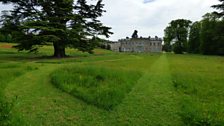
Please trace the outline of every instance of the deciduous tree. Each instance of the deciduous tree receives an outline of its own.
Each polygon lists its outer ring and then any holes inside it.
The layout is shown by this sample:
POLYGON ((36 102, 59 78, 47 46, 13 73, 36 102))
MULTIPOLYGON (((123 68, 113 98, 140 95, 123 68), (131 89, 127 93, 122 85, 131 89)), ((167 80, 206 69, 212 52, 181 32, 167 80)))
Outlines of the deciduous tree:
POLYGON ((189 27, 191 23, 191 21, 190 20, 182 19, 176 19, 178 20, 174 20, 170 22, 168 27, 164 30, 165 32, 165 38, 164 36, 165 43, 168 47, 170 45, 173 40, 173 45, 171 46, 173 46, 173 50, 175 53, 180 54, 184 52, 185 50, 186 52, 187 46, 187 39, 189 31, 189 27), (174 42, 173 39, 174 40, 175 40, 174 42))
POLYGON ((201 26, 201 22, 194 22, 190 27, 189 39, 188 44, 188 52, 191 53, 200 53, 200 38, 201 26))
POLYGON ((202 54, 217 55, 224 55, 224 21, 219 18, 216 14, 212 13, 207 13, 207 14, 203 16, 202 24, 201 35, 201 43, 200 47, 201 51, 202 54))

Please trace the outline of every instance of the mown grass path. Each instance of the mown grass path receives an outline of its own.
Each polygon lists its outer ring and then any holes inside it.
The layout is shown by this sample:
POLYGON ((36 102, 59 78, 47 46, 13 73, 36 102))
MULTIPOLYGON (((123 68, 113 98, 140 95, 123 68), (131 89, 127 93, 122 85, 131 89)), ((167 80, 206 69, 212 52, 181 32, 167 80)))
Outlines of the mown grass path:
POLYGON ((18 114, 29 125, 68 125, 150 125, 154 126, 159 125, 181 125, 181 120, 177 113, 179 107, 174 100, 178 99, 173 88, 169 66, 166 55, 162 54, 158 60, 153 63, 150 68, 145 68, 143 76, 133 88, 133 89, 126 97, 121 104, 116 107, 114 111, 106 111, 87 104, 63 92, 56 88, 50 83, 49 74, 60 66, 59 64, 44 64, 37 70, 29 72, 9 83, 5 91, 8 99, 13 99, 17 96, 13 112, 18 114))
POLYGON ((150 68, 146 69, 145 74, 139 81, 133 89, 133 90, 120 106, 117 109, 115 115, 117 114, 118 122, 114 121, 116 125, 147 125, 156 126, 181 125, 181 121, 177 113, 178 111, 178 106, 175 101, 177 99, 172 84, 171 75, 169 69, 169 65, 165 54, 160 56, 160 57, 150 68))

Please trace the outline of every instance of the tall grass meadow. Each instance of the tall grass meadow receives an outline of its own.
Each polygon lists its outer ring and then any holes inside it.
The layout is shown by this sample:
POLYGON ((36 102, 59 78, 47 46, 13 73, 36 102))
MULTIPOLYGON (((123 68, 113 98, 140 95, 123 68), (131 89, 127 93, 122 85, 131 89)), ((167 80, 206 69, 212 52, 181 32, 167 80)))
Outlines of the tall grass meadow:
POLYGON ((127 71, 109 68, 104 67, 88 66, 67 66, 54 71, 51 75, 51 80, 54 85, 66 92, 88 103, 107 110, 110 110, 120 103, 127 93, 131 91, 132 87, 136 84, 138 80, 141 76, 141 73, 137 71, 127 71))

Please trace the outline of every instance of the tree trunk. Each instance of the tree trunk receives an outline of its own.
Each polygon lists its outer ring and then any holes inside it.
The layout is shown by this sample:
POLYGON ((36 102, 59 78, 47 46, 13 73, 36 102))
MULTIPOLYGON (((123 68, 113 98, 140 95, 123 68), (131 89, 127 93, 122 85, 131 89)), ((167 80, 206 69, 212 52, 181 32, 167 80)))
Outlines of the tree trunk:
POLYGON ((66 57, 65 50, 65 46, 63 44, 59 43, 55 43, 57 42, 53 43, 54 47, 54 57, 58 58, 62 58, 66 57))

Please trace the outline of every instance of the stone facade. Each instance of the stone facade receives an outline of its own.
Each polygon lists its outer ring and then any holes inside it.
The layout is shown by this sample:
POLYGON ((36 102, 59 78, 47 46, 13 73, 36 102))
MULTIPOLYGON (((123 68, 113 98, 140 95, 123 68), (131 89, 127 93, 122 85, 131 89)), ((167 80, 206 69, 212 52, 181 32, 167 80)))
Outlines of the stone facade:
POLYGON ((117 42, 112 43, 110 44, 111 48, 111 50, 115 51, 124 52, 139 52, 137 53, 146 52, 162 52, 162 39, 161 39, 157 37, 153 38, 140 38, 122 39, 117 42))
POLYGON ((109 42, 110 48, 110 50, 117 52, 121 51, 120 50, 121 44, 120 42, 111 42, 110 44, 109 42))

